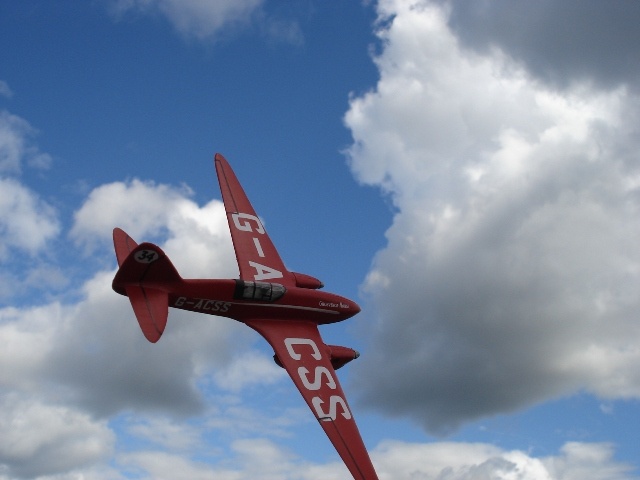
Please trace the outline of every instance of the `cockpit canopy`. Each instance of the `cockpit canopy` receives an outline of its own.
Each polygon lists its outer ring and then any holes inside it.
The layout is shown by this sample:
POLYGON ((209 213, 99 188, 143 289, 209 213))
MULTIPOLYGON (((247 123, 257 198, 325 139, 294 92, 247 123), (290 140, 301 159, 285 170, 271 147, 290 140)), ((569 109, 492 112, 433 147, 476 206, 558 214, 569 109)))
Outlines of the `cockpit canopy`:
POLYGON ((283 285, 276 283, 236 280, 236 286, 234 294, 234 298, 249 300, 254 300, 268 302, 272 302, 277 300, 283 296, 287 289, 283 285))

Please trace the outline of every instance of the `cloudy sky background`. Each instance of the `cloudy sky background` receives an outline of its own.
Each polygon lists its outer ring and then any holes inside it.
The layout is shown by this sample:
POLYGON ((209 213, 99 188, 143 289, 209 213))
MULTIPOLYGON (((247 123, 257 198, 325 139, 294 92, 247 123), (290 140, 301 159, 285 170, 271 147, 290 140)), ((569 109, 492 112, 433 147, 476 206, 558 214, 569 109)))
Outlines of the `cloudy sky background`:
POLYGON ((0 2, 0 348, 0 479, 343 479, 348 474, 283 371, 272 362, 268 347, 253 331, 230 320, 172 311, 163 340, 152 346, 142 337, 128 302, 110 289, 116 265, 110 241, 111 229, 119 225, 137 239, 158 242, 185 277, 232 277, 238 274, 212 165, 214 151, 228 157, 289 267, 322 278, 328 289, 358 300, 364 311, 346 324, 322 328, 326 342, 358 347, 363 357, 339 372, 376 468, 383 479, 637 479, 640 381, 640 249, 639 31, 640 5, 627 1, 325 2, 102 0, 0 2))

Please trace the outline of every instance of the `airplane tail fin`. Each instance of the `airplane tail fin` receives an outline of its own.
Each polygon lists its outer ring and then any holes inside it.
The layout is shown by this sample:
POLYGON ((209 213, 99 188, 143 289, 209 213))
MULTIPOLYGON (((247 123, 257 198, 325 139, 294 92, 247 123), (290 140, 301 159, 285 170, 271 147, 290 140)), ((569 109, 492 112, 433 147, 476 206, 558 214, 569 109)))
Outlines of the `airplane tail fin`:
POLYGON ((113 233, 113 239, 117 260, 119 266, 121 266, 126 258, 133 249, 139 245, 130 236, 120 228, 114 228, 113 233))
POLYGON ((150 243, 143 243, 139 245, 121 229, 116 228, 113 233, 115 250, 118 261, 120 267, 114 278, 112 286, 117 293, 128 296, 141 329, 146 338, 153 343, 158 341, 165 329, 168 316, 168 294, 171 284, 182 280, 174 266, 163 251, 158 247, 150 243))

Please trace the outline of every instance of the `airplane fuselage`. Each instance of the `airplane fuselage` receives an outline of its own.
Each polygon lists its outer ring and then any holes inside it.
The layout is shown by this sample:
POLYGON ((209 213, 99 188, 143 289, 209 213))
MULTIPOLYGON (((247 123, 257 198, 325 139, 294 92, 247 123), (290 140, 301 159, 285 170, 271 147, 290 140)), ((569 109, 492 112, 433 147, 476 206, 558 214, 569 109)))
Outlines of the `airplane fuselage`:
POLYGON ((242 280, 224 279, 185 279, 179 282, 158 286, 169 293, 169 306, 179 309, 226 317, 241 321, 258 318, 269 319, 302 319, 320 324, 336 323, 349 318, 360 312, 360 307, 350 299, 324 291, 289 286, 285 288, 276 283, 266 282, 247 282, 242 280))

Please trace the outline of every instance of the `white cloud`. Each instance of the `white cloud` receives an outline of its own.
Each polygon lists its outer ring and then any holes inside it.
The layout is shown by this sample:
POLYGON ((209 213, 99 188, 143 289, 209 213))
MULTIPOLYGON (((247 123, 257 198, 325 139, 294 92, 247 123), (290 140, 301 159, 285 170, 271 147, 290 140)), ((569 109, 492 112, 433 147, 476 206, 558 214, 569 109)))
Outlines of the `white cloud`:
POLYGON ((640 359, 640 335, 634 312, 639 311, 640 254, 634 242, 640 235, 640 204, 637 121, 638 99, 623 87, 604 92, 577 85, 561 94, 543 86, 496 49, 483 55, 462 49, 448 27, 446 12, 432 3, 391 1, 380 2, 382 52, 374 59, 381 75, 375 90, 352 99, 345 120, 355 140, 348 153, 353 171, 362 182, 379 186, 389 193, 398 211, 387 234, 388 246, 378 254, 364 286, 376 315, 370 352, 355 367, 365 401, 394 414, 410 415, 432 431, 445 431, 474 418, 514 409, 583 388, 607 398, 640 397, 640 378, 635 367, 640 359))
MULTIPOLYGON (((474 480, 494 478, 520 480, 574 480, 587 478, 591 480, 621 480, 634 478, 631 466, 613 460, 613 450, 609 444, 570 443, 563 446, 558 454, 544 457, 537 457, 519 450, 507 451, 488 444, 446 442, 426 444, 386 441, 372 451, 372 457, 381 480, 474 480)), ((146 478, 183 478, 248 480, 253 478, 281 480, 343 480, 348 474, 344 465, 338 461, 324 464, 304 462, 270 440, 257 438, 235 441, 231 443, 232 454, 229 459, 219 463, 206 463, 192 460, 186 457, 158 451, 144 451, 121 456, 120 461, 127 467, 146 474, 146 478)))
POLYGON ((5 97, 10 98, 14 95, 8 84, 4 81, 0 80, 0 95, 5 97))
POLYGON ((461 480, 487 479, 494 478, 520 480, 570 480, 586 478, 594 480, 633 478, 632 467, 614 460, 612 447, 608 444, 567 443, 563 446, 557 456, 535 457, 529 453, 518 450, 507 451, 491 445, 479 443, 467 443, 441 442, 429 444, 414 444, 402 442, 388 441, 376 448, 373 453, 373 460, 381 474, 381 479, 410 480, 418 479, 461 480))
POLYGON ((157 235, 165 227, 172 208, 179 208, 181 203, 190 201, 187 197, 190 192, 186 189, 182 191, 166 185, 156 185, 152 182, 144 182, 134 178, 129 182, 116 182, 103 185, 91 191, 83 205, 74 213, 74 224, 70 232, 71 237, 78 243, 89 247, 93 247, 92 243, 98 238, 104 242, 110 242, 113 228, 118 226, 126 231, 135 238, 147 235, 157 235))
MULTIPOLYGON (((134 471, 139 478, 188 478, 244 480, 256 478, 326 480, 346 478, 343 462, 311 463, 301 459, 272 439, 287 439, 296 424, 311 421, 307 409, 282 410, 278 404, 268 411, 252 409, 241 403, 217 404, 213 412, 203 409, 203 384, 213 378, 226 396, 261 382, 275 382, 284 375, 267 357, 252 352, 251 343, 258 340, 255 333, 228 319, 172 311, 165 336, 155 346, 145 342, 127 300, 110 290, 114 270, 96 272, 84 283, 81 298, 72 304, 44 303, 37 307, 0 309, 0 390, 13 393, 3 398, 0 430, 10 433, 0 438, 0 478, 101 479, 121 478, 134 471), (116 441, 116 430, 105 420, 123 412, 132 412, 116 441), (223 435, 232 455, 222 454, 212 432, 223 435), (127 448, 128 436, 147 443, 147 449, 127 448), (204 422, 184 420, 191 414, 204 422)), ((101 187, 92 192, 76 216, 72 234, 80 244, 95 245, 108 241, 112 219, 137 219, 127 227, 144 236, 163 231, 167 240, 162 246, 183 270, 229 273, 229 266, 219 262, 218 254, 233 259, 225 217, 219 202, 213 201, 201 207, 191 201, 184 190, 135 181, 101 187), (204 250, 227 250, 207 257, 204 250), (194 256, 207 266, 190 263, 194 256), (107 218, 100 219, 101 208, 106 209, 107 218)), ((438 478, 443 479, 502 478, 583 478, 586 468, 597 479, 628 479, 628 468, 614 460, 611 446, 594 444, 569 444, 556 456, 537 458, 520 451, 505 451, 493 446, 448 443, 423 445, 387 441, 371 452, 382 479, 438 478)))
POLYGON ((31 142, 31 138, 35 135, 36 131, 27 121, 4 110, 0 112, 0 173, 5 174, 15 174, 20 173, 22 167, 22 163, 25 162, 30 166, 38 168, 48 168, 51 162, 51 158, 48 154, 40 152, 31 142))
MULTIPOLYGON (((32 144, 31 139, 36 132, 27 121, 6 111, 0 111, 0 260, 5 261, 10 252, 17 250, 21 256, 25 252, 32 256, 40 252, 48 241, 58 235, 60 228, 56 210, 27 187, 11 176, 20 175, 24 164, 38 168, 47 168, 51 160, 49 155, 41 152, 32 144)), ((5 270, 0 276, 0 295, 12 292, 11 284, 16 283, 16 279, 5 270)))
POLYGON ((155 16, 160 15, 166 18, 180 35, 187 39, 194 39, 205 42, 214 41, 230 32, 256 27, 258 32, 269 41, 281 42, 300 47, 304 42, 303 34, 298 21, 267 13, 264 8, 265 0, 109 0, 110 11, 117 18, 134 13, 155 16))
MULTIPOLYGON (((141 333, 127 299, 114 293, 110 285, 116 270, 95 272, 79 288, 79 298, 66 306, 55 301, 25 308, 7 307, 0 310, 0 389, 31 398, 39 407, 19 410, 26 425, 36 425, 39 412, 49 409, 52 415, 66 415, 71 423, 89 418, 86 412, 101 419, 123 411, 154 413, 162 412, 169 417, 149 417, 149 422, 136 424, 130 431, 140 437, 154 435, 156 443, 171 451, 197 444, 198 432, 178 425, 170 418, 204 412, 203 394, 196 382, 215 373, 238 392, 248 380, 233 377, 248 372, 234 357, 258 339, 254 332, 232 320, 177 311, 171 312, 166 334, 157 345, 148 344, 141 333)), ((163 232, 167 240, 163 247, 186 276, 232 276, 237 274, 226 218, 221 202, 215 200, 201 208, 186 197, 190 191, 135 181, 105 185, 93 191, 76 214, 71 234, 78 243, 87 246, 107 245, 113 225, 120 225, 140 235, 143 241, 147 235, 163 232)), ((7 443, 5 455, 0 461, 0 473, 22 470, 26 476, 84 469, 83 462, 100 462, 102 454, 91 457, 67 442, 69 453, 54 461, 49 457, 57 452, 48 435, 24 436, 24 448, 19 459, 7 443)), ((89 449, 94 441, 108 450, 112 439, 101 436, 105 425, 94 431, 86 427, 85 447, 89 449)), ((91 265, 98 269, 103 263, 103 249, 95 250, 91 265)), ((269 378, 278 367, 274 365, 259 369, 269 378)), ((98 478, 103 470, 86 469, 98 478)), ((115 257, 109 244, 109 254, 115 267, 115 257)), ((255 377, 250 383, 265 380, 255 377)))
POLYGON ((0 114, 0 172, 18 173, 20 171, 22 158, 25 147, 25 138, 31 131, 30 125, 24 120, 3 110, 0 114))
MULTIPOLYGON (((22 308, 7 307, 0 310, 0 389, 31 398, 40 407, 19 410, 26 425, 36 425, 39 412, 49 409, 51 413, 81 423, 90 415, 103 419, 122 411, 143 412, 161 412, 170 416, 203 413, 203 394, 196 384, 200 377, 228 367, 235 371, 232 361, 237 352, 242 352, 257 338, 251 330, 232 320, 177 311, 171 312, 166 334, 158 344, 152 345, 143 338, 127 299, 114 293, 110 285, 116 270, 94 272, 79 289, 79 299, 67 305, 39 300, 40 305, 22 308)), ((76 216, 73 235, 83 245, 104 244, 113 226, 109 220, 134 218, 131 229, 145 235, 164 230, 169 241, 163 246, 170 255, 174 250, 179 263, 186 259, 185 272, 227 275, 234 273, 234 258, 224 212, 217 200, 201 208, 184 196, 188 192, 133 181, 129 184, 111 184, 92 192, 76 216), (108 213, 105 218, 100 218, 101 209, 108 213), (231 259, 219 261, 223 256, 231 259)), ((59 471, 74 471, 87 462, 100 462, 102 452, 92 457, 68 443, 69 454, 52 459, 58 448, 47 435, 25 436, 21 458, 11 450, 0 461, 9 472, 24 471, 24 475, 52 475, 59 471)), ((109 438, 102 437, 103 425, 93 432, 87 425, 84 448, 89 449, 94 441, 108 450, 109 438)), ((153 420, 146 427, 147 431, 170 433, 172 423, 153 420)), ((100 250, 91 258, 95 269, 104 264, 100 250)), ((181 442, 188 443, 191 433, 182 428, 181 442)), ((163 443, 165 448, 174 448, 179 442, 173 437, 173 444, 163 443)), ((229 383, 239 384, 230 373, 225 375, 229 383)), ((90 470, 98 479, 103 470, 90 470)), ((136 433, 142 436, 144 428, 139 425, 136 433)), ((110 246, 108 255, 116 262, 110 246)))
POLYGON ((594 443, 568 442, 561 449, 561 455, 544 458, 543 463, 551 475, 551 479, 578 480, 586 478, 593 480, 600 480, 629 477, 632 471, 631 466, 613 461, 614 449, 612 445, 604 443, 594 443))
POLYGON ((235 24, 248 22, 253 12, 262 4, 262 0, 116 0, 113 4, 114 10, 119 16, 131 10, 146 12, 159 12, 168 18, 178 32, 187 37, 203 40, 215 36, 222 28, 235 24))
MULTIPOLYGON (((259 436, 268 436, 272 438, 283 438, 292 436, 292 430, 297 426, 310 424, 313 418, 309 413, 307 406, 298 404, 293 408, 287 407, 284 399, 280 401, 258 402, 259 408, 252 408, 245 405, 241 396, 227 396, 223 398, 219 397, 210 398, 210 404, 214 405, 205 422, 206 427, 212 430, 223 432, 224 438, 235 438, 259 436)), ((297 399, 302 397, 295 397, 297 392, 290 390, 285 390, 286 400, 297 399)), ((269 399, 278 398, 278 395, 270 395, 269 399)))
POLYGON ((178 423, 165 417, 154 416, 152 417, 136 417, 130 418, 130 424, 127 431, 134 436, 143 438, 152 443, 162 447, 171 451, 178 451, 195 450, 203 444, 203 439, 198 428, 181 422, 178 423))
POLYGON ((3 433, 0 439, 0 465, 4 465, 10 475, 25 478, 35 477, 39 475, 64 472, 101 461, 112 453, 115 436, 107 427, 105 422, 95 422, 87 415, 64 406, 47 405, 16 394, 3 395, 0 411, 0 429, 3 433))
POLYGON ((242 350, 253 337, 239 324, 228 319, 172 310, 164 337, 156 344, 149 344, 142 335, 127 299, 116 294, 110 289, 114 271, 101 273, 86 284, 86 297, 74 307, 73 312, 64 318, 57 332, 54 351, 47 358, 50 365, 42 370, 51 381, 62 384, 68 393, 69 399, 100 415, 108 415, 121 410, 161 411, 179 415, 201 413, 203 406, 202 396, 196 386, 196 379, 204 373, 218 368, 224 369, 232 359, 236 350, 242 350), (108 370, 100 367, 109 364, 108 370))
POLYGON ((428 479, 457 480, 481 478, 509 478, 546 480, 551 478, 539 459, 535 459, 519 451, 507 452, 492 445, 476 443, 459 443, 447 442, 428 444, 413 444, 402 442, 389 441, 380 445, 373 455, 382 472, 393 472, 396 479, 428 479))
POLYGON ((40 387, 41 378, 37 374, 46 362, 54 346, 53 340, 57 327, 63 318, 62 307, 57 302, 44 306, 21 309, 10 307, 0 309, 0 339, 4 346, 0 351, 0 388, 29 392, 33 392, 40 387))
POLYGON ((188 198, 192 192, 187 188, 177 189, 172 187, 134 179, 128 182, 116 182, 98 187, 89 194, 87 199, 74 216, 74 224, 69 234, 77 244, 84 246, 86 251, 92 251, 99 245, 111 244, 113 228, 117 226, 123 229, 139 242, 149 241, 149 237, 155 238, 168 237, 165 245, 166 251, 183 277, 222 278, 232 278, 239 275, 222 202, 214 199, 202 208, 188 198))
POLYGON ((179 270, 183 276, 202 278, 238 278, 239 273, 223 203, 218 200, 213 200, 202 207, 198 207, 194 202, 183 202, 171 209, 167 219, 167 227, 170 231, 170 235, 165 245, 167 252, 171 252, 171 257, 175 264, 180 266, 179 270))
POLYGON ((281 380, 287 376, 284 370, 276 365, 272 358, 267 357, 254 351, 249 351, 240 356, 236 357, 228 368, 214 372, 214 378, 217 384, 223 388, 236 392, 253 385, 269 385, 281 380))
POLYGON ((56 212, 53 207, 42 200, 33 192, 14 179, 6 178, 0 178, 0 259, 4 259, 10 250, 17 249, 32 255, 42 250, 47 242, 58 235, 60 228, 56 212))
POLYGON ((485 51, 496 45, 527 66, 528 70, 545 81, 566 87, 576 81, 587 81, 603 85, 613 85, 628 82, 635 88, 639 63, 638 50, 634 48, 640 39, 636 26, 640 18, 640 6, 633 2, 596 2, 588 3, 578 0, 568 0, 557 2, 552 0, 526 1, 501 0, 474 2, 451 0, 446 5, 451 11, 450 25, 467 48, 485 51))

